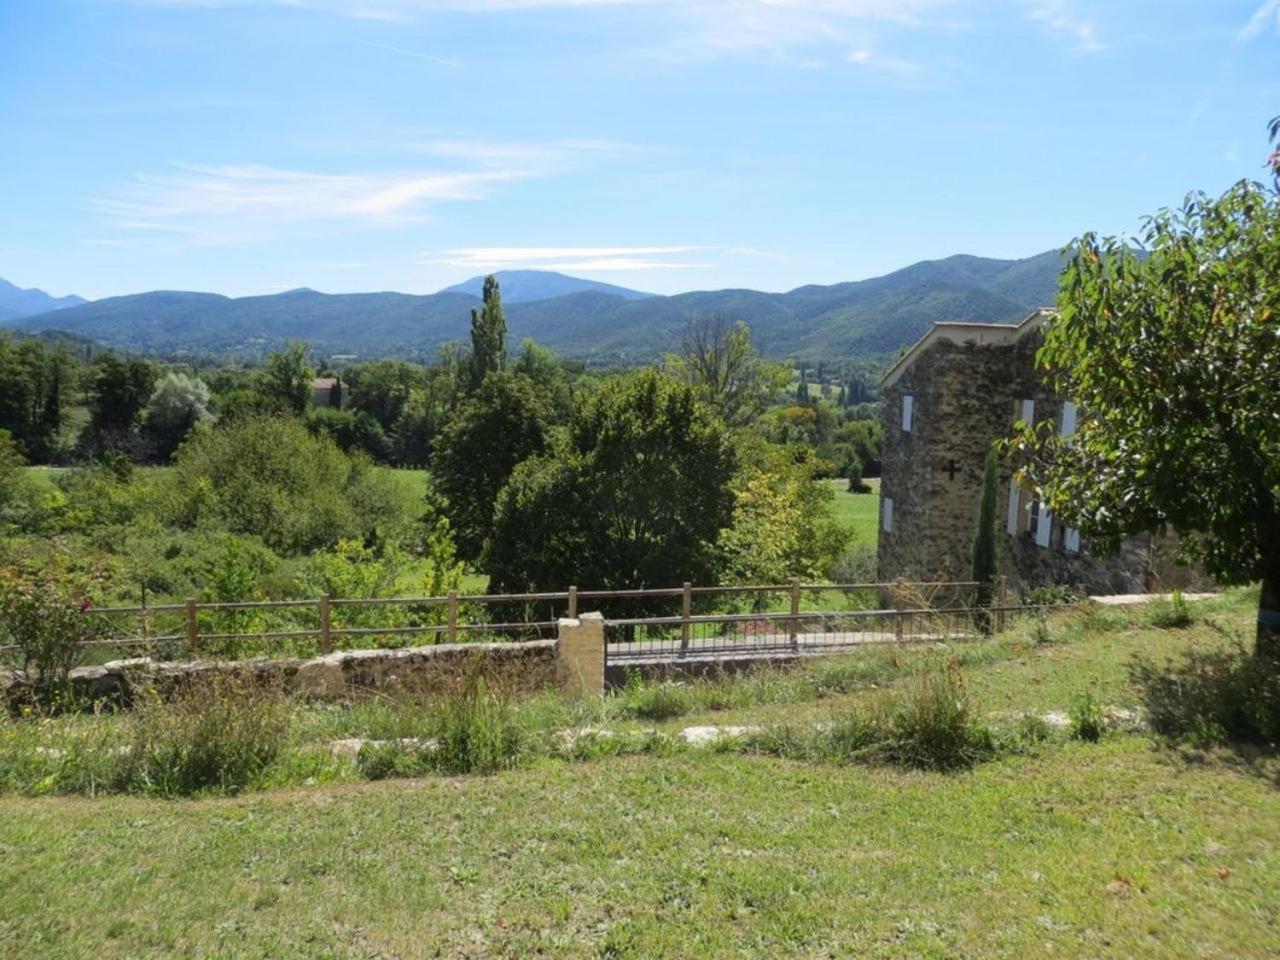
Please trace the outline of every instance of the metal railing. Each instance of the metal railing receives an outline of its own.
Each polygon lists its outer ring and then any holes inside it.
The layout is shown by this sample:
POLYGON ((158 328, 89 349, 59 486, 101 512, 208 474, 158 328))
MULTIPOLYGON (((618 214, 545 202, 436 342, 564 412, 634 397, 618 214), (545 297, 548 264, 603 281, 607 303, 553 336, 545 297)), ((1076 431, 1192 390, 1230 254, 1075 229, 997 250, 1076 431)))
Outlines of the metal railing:
MULTIPOLYGON (((604 614, 612 636, 621 627, 629 643, 668 643, 673 634, 685 653, 694 648, 713 650, 731 623, 740 634, 774 635, 763 624, 784 624, 787 644, 812 634, 877 632, 869 628, 815 629, 812 624, 882 623, 886 614, 896 615, 899 634, 909 617, 967 607, 978 584, 970 581, 880 582, 834 584, 796 582, 784 584, 696 586, 687 582, 677 587, 630 589, 578 589, 530 593, 356 598, 322 597, 273 601, 206 602, 189 599, 182 603, 87 608, 84 615, 105 620, 104 636, 87 645, 166 656, 208 657, 281 654, 310 655, 377 645, 404 645, 414 638, 425 643, 454 643, 483 639, 530 639, 553 636, 560 617, 575 618, 583 601, 604 614)), ((0 645, 0 654, 13 653, 18 647, 0 645)))

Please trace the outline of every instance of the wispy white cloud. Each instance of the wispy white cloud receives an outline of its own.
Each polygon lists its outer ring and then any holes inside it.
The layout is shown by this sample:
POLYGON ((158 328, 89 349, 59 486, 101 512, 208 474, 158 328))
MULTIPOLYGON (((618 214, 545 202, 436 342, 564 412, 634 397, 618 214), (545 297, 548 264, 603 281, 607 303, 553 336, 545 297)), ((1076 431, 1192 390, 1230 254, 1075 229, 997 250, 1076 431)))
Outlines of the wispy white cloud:
POLYGON ((424 265, 445 266, 479 272, 507 269, 532 269, 570 271, 623 272, 661 270, 683 270, 712 268, 727 257, 749 257, 784 260, 783 256, 752 248, 697 245, 670 245, 666 246, 559 246, 471 247, 446 250, 425 256, 420 262, 424 265))
POLYGON ((861 67, 893 76, 902 79, 910 79, 922 76, 926 67, 921 63, 897 56, 887 55, 867 47, 862 47, 847 54, 846 61, 861 67))
POLYGON ((1080 9, 1078 0, 1030 0, 1025 6, 1026 14, 1029 19, 1042 25, 1052 32, 1066 38, 1074 51, 1081 53, 1096 53, 1106 48, 1099 36, 1096 23, 1080 9))
POLYGON ((438 57, 432 55, 395 46, 366 40, 361 42, 366 46, 441 65, 458 68, 463 68, 463 64, 456 61, 438 57))
POLYGON ((232 244, 314 229, 331 231, 385 227, 421 220, 437 205, 486 199, 504 184, 548 176, 568 168, 588 149, 582 145, 478 143, 469 154, 465 140, 424 146, 424 152, 436 154, 440 168, 328 173, 253 164, 234 165, 176 164, 164 172, 139 174, 134 180, 95 202, 97 207, 117 229, 134 234, 161 233, 183 237, 195 244, 232 244))
POLYGON ((1280 0, 1264 0, 1254 13, 1248 22, 1239 32, 1238 39, 1244 41, 1252 40, 1270 30, 1280 34, 1280 0))

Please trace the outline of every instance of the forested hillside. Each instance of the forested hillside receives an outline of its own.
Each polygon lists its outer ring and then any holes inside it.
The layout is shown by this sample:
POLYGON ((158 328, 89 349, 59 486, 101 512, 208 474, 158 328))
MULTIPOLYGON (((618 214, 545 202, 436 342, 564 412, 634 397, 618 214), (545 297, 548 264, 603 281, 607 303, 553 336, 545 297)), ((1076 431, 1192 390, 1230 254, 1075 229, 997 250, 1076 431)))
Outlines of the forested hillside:
MULTIPOLYGON (((507 302, 511 336, 533 338, 568 358, 611 364, 648 363, 675 347, 689 319, 717 314, 746 322, 766 356, 816 360, 892 354, 940 320, 1015 322, 1035 307, 1053 303, 1061 254, 1051 251, 1018 261, 962 256, 919 263, 881 277, 827 286, 806 286, 784 293, 737 290, 701 291, 668 296, 637 297, 636 292, 589 288, 558 296, 507 302)), ((26 331, 63 330, 109 346, 145 353, 176 354, 226 353, 258 357, 291 338, 307 338, 317 353, 422 358, 433 356, 441 344, 466 338, 471 307, 479 306, 479 297, 451 289, 423 297, 390 292, 332 295, 301 289, 268 296, 230 298, 214 294, 163 291, 111 298, 64 310, 7 321, 9 327, 26 331)), ((521 276, 521 283, 530 291, 561 288, 521 276)))

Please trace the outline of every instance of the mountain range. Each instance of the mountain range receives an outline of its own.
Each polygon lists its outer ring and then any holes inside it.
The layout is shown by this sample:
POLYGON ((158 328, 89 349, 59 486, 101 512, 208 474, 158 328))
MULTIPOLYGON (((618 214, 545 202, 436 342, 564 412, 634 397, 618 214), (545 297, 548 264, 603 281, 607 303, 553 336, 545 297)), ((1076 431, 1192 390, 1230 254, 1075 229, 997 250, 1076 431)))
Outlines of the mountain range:
MULTIPOLYGON (((654 295, 607 283, 569 276, 558 272, 541 270, 508 270, 496 272, 504 304, 526 302, 553 298, 574 293, 590 291, 615 295, 625 299, 643 299, 654 295)), ((478 297, 482 295, 485 277, 477 276, 458 284, 443 289, 439 293, 460 293, 478 297)))
MULTIPOLYGON (((1036 307, 1053 303, 1063 255, 1056 250, 1013 261, 962 255, 915 264, 880 277, 825 286, 808 285, 780 294, 738 288, 658 296, 534 270, 499 274, 512 342, 529 336, 564 356, 608 365, 646 362, 677 346, 688 319, 715 313, 749 323, 755 341, 766 355, 810 360, 885 356, 914 341, 937 320, 1016 322, 1036 307)), ((478 279, 423 297, 399 293, 324 294, 305 288, 272 295, 233 298, 211 293, 160 291, 111 298, 0 321, 0 325, 23 331, 59 330, 119 349, 172 356, 213 353, 254 356, 294 338, 308 340, 318 355, 400 356, 429 359, 442 344, 468 338, 470 310, 479 304, 478 279)))
POLYGON ((0 323, 28 316, 42 314, 83 304, 88 301, 78 296, 54 297, 42 290, 33 288, 23 290, 0 277, 0 323))

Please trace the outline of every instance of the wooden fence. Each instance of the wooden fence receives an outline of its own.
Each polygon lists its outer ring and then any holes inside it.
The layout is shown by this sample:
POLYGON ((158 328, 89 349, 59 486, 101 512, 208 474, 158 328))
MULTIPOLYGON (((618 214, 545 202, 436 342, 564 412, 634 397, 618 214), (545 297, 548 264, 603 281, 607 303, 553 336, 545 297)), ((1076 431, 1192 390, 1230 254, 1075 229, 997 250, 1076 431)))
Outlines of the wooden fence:
MULTIPOLYGON (((561 617, 576 618, 584 602, 608 615, 611 606, 622 611, 669 602, 672 616, 650 616, 654 626, 678 628, 686 642, 694 626, 706 615, 695 615, 695 606, 732 611, 734 603, 750 602, 762 611, 770 602, 785 605, 785 615, 794 620, 803 613, 805 599, 838 593, 872 604, 887 596, 899 612, 923 606, 969 606, 976 581, 880 582, 831 584, 794 582, 785 584, 696 586, 687 582, 678 587, 616 590, 568 587, 562 591, 536 593, 465 595, 455 593, 429 597, 356 598, 321 597, 278 601, 204 602, 193 599, 171 604, 87 608, 84 615, 106 619, 114 635, 90 642, 94 647, 184 649, 188 656, 215 655, 242 641, 254 641, 262 653, 285 646, 287 641, 310 641, 321 654, 362 645, 361 641, 429 636, 431 643, 456 643, 480 636, 516 638, 550 635, 561 617), (276 623, 241 629, 222 627, 238 614, 254 614, 276 623), (398 621, 384 625, 358 625, 361 619, 376 620, 378 610, 386 612, 382 619, 398 621), (509 616, 494 619, 489 612, 496 608, 509 616), (511 612, 518 609, 524 614, 512 619, 511 612)), ((1001 582, 991 608, 1001 618, 1005 593, 1001 582)), ((15 651, 16 645, 0 646, 0 654, 15 651)))

